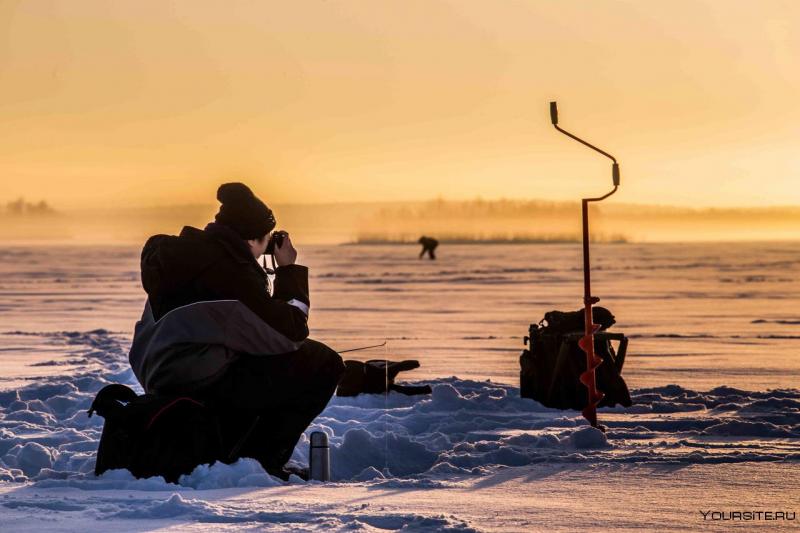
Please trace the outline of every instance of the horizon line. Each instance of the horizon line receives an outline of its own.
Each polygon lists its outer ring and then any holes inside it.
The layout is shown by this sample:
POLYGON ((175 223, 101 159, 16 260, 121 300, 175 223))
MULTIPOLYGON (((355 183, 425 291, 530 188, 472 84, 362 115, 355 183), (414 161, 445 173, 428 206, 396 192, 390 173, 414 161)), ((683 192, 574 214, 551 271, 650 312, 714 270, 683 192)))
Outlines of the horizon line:
MULTIPOLYGON (((276 207, 312 207, 389 205, 410 204, 421 204, 440 201, 454 203, 484 202, 488 203, 507 202, 525 203, 529 202, 559 204, 579 204, 581 199, 567 200, 556 200, 539 197, 517 198, 509 198, 505 197, 491 198, 476 197, 469 199, 457 199, 442 197, 432 197, 427 199, 405 200, 371 200, 312 202, 278 202, 267 204, 276 207)), ((662 203, 615 202, 612 206, 627 207, 650 207, 693 210, 787 210, 800 209, 799 204, 750 205, 686 205, 662 203)), ((46 200, 30 200, 34 202, 43 201, 55 211, 51 214, 65 214, 83 211, 134 210, 147 209, 200 208, 216 208, 217 202, 201 203, 197 202, 169 203, 107 207, 98 205, 78 207, 70 207, 62 208, 50 203, 46 200)), ((24 196, 2 202, 6 205, 20 199, 28 199, 24 196)), ((0 214, 8 214, 1 211, 0 214)))

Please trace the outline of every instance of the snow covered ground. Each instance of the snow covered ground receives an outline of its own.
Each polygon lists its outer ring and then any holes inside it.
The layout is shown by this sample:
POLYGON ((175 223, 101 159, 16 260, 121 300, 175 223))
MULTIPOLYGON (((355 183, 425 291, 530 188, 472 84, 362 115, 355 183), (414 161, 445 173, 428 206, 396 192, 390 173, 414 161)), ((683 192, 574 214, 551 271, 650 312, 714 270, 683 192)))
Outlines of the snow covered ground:
MULTIPOLYGON (((84 414, 96 391, 109 382, 136 384, 125 360, 132 326, 142 303, 134 250, 13 248, 0 251, 2 331, 0 355, 0 529, 24 530, 291 529, 503 531, 572 530, 590 526, 604 530, 793 528, 798 520, 720 520, 736 512, 795 513, 800 509, 800 394, 797 388, 800 313, 792 308, 798 296, 796 245, 676 246, 645 245, 598 247, 596 289, 619 319, 619 328, 633 337, 625 372, 636 404, 628 409, 601 409, 606 435, 587 426, 577 413, 547 409, 519 397, 516 385, 517 359, 527 325, 552 308, 575 309, 581 285, 577 251, 568 246, 458 247, 443 250, 439 262, 418 262, 408 247, 318 247, 305 254, 313 269, 313 336, 341 349, 389 338, 388 349, 353 354, 362 359, 418 357, 424 366, 404 377, 433 385, 431 397, 377 396, 335 398, 313 425, 331 436, 334 483, 281 482, 267 475, 252 461, 201 467, 174 486, 160 479, 136 480, 122 470, 96 478, 92 472, 102 419, 84 414)), ((306 462, 306 439, 296 448, 294 460, 306 462)))

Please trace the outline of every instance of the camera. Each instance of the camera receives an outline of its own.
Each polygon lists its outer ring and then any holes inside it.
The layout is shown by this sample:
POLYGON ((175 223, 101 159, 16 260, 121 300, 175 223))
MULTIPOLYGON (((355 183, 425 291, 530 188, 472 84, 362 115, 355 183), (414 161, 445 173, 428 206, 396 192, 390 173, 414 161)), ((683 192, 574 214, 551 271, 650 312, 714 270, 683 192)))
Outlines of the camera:
POLYGON ((288 232, 281 230, 276 231, 270 236, 265 253, 270 255, 274 254, 276 246, 281 247, 284 241, 284 238, 288 236, 288 232))

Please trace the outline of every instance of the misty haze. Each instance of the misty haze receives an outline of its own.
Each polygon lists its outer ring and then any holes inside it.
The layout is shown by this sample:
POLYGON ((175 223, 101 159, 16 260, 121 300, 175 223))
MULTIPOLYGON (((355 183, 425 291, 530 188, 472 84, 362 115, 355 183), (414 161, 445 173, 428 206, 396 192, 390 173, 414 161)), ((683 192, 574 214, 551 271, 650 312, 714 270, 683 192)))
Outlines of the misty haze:
MULTIPOLYGON (((377 243, 415 243, 421 234, 431 234, 446 242, 456 243, 545 242, 578 242, 580 238, 580 206, 578 202, 557 202, 541 200, 476 200, 462 201, 437 199, 423 202, 389 202, 289 205, 274 205, 279 226, 290 231, 299 242, 310 244, 377 243)), ((708 208, 683 208, 667 206, 609 203, 591 208, 593 240, 597 242, 663 242, 795 240, 800 222, 800 207, 708 208)), ((135 208, 127 207, 57 210, 44 200, 28 202, 23 198, 7 204, 0 212, 0 241, 11 243, 37 242, 88 243, 143 243, 151 234, 177 234, 185 224, 202 228, 214 218, 214 205, 181 205, 135 208)))

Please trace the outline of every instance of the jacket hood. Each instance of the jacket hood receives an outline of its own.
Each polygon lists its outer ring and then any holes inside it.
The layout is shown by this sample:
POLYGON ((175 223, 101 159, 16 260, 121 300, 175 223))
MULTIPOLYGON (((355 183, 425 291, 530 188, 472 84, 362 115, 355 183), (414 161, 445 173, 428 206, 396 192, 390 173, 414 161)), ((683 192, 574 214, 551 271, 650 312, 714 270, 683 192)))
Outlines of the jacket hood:
POLYGON ((149 238, 142 251, 141 260, 141 275, 143 287, 148 294, 173 292, 190 283, 220 255, 220 248, 201 230, 187 226, 182 231, 180 236, 156 235, 149 238))

